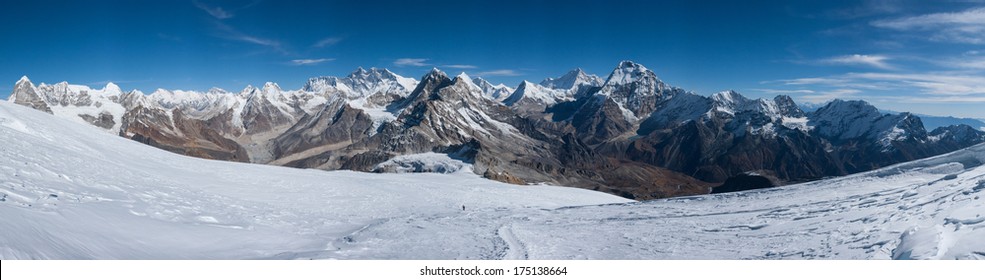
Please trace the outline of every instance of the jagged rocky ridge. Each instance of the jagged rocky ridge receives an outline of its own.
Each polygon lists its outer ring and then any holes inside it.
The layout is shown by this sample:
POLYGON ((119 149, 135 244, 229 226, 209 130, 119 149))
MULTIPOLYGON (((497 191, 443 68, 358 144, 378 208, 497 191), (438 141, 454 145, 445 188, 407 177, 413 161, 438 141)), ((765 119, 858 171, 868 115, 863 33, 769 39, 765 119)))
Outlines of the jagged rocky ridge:
POLYGON ((418 80, 400 76, 385 69, 359 69, 345 77, 312 77, 300 90, 284 90, 272 82, 260 88, 249 86, 236 94, 217 89, 202 92, 158 90, 148 95, 138 91, 123 92, 113 83, 100 90, 66 83, 35 85, 25 77, 18 81, 9 99, 15 103, 102 128, 109 132, 169 151, 204 158, 332 170, 337 169, 383 172, 379 165, 398 156, 441 152, 473 164, 475 172, 491 179, 518 184, 545 183, 567 185, 603 191, 639 200, 710 192, 712 187, 730 181, 724 189, 744 189, 733 182, 768 182, 780 184, 848 174, 943 153, 985 142, 985 133, 967 126, 949 126, 926 131, 919 117, 908 113, 883 114, 865 101, 833 101, 807 114, 789 97, 780 95, 772 99, 750 99, 730 90, 705 97, 664 83, 649 68, 624 60, 604 80, 579 69, 538 83, 524 81, 514 89, 462 74, 453 78, 435 68, 418 80), (727 180, 759 175, 767 180, 727 180))

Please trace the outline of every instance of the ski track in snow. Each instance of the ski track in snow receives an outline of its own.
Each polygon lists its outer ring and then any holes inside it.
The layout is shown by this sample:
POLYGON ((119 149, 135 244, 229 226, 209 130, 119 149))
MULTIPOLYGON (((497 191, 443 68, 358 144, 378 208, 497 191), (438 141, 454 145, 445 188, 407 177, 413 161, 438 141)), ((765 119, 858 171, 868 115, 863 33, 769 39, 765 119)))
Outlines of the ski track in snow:
POLYGON ((203 160, 173 154, 0 100, 0 221, 0 259, 820 259, 985 259, 985 166, 985 144, 945 155, 850 176, 763 190, 636 202, 601 193, 572 188, 510 185, 486 180, 467 172, 444 174, 373 174, 344 171, 307 170, 203 160))

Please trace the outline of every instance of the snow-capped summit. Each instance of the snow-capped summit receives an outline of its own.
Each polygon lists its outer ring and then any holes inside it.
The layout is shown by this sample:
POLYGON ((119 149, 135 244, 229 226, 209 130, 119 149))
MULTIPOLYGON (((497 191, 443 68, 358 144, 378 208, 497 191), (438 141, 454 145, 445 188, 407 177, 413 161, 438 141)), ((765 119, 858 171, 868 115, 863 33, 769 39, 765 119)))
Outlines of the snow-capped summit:
POLYGON ((429 78, 438 78, 443 77, 447 78, 449 76, 444 72, 436 67, 432 67, 424 77, 422 80, 429 78))
POLYGON ((110 82, 106 84, 102 90, 103 95, 104 94, 111 95, 118 95, 122 93, 123 92, 120 87, 117 84, 110 82))
POLYGON ((754 111, 763 114, 771 120, 780 120, 786 118, 801 118, 805 116, 789 96, 780 95, 772 99, 758 98, 760 99, 750 99, 733 90, 727 90, 715 94, 711 96, 716 111, 731 115, 735 115, 744 111, 754 111))
POLYGON ((206 92, 208 94, 230 94, 229 92, 221 88, 213 87, 206 92))
POLYGON ((53 113, 50 107, 47 103, 44 97, 40 95, 37 89, 27 76, 24 76, 17 81, 13 90, 8 98, 8 100, 14 103, 26 105, 35 109, 49 113, 53 113))
POLYGON ((738 111, 753 109, 750 107, 755 106, 753 101, 732 90, 728 90, 713 94, 711 97, 716 105, 715 109, 721 112, 724 112, 730 114, 734 114, 738 111))
POLYGON ((282 91, 278 84, 273 82, 266 82, 263 87, 262 92, 265 94, 278 94, 282 92, 282 91))
POLYGON ((644 66, 628 60, 626 60, 621 62, 612 72, 605 82, 608 85, 617 85, 633 83, 639 80, 649 78, 651 75, 655 81, 656 77, 655 74, 644 66))
POLYGON ((791 117, 796 118, 801 118, 805 116, 805 114, 791 97, 786 95, 777 95, 773 100, 777 107, 778 113, 783 116, 791 117))
POLYGON ((494 85, 484 79, 480 77, 476 77, 471 81, 475 84, 482 90, 483 96, 489 99, 496 101, 501 102, 508 97, 515 90, 503 84, 494 85))
POLYGON ((479 87, 473 81, 473 80, 467 73, 463 72, 460 73, 460 74, 455 77, 456 82, 459 81, 461 81, 474 86, 479 87))
POLYGON ((568 90, 577 91, 580 87, 589 86, 595 87, 600 86, 603 82, 599 76, 587 74, 580 68, 576 68, 557 78, 547 78, 540 82, 540 85, 551 89, 568 90))
POLYGON ((528 100, 534 103, 537 103, 545 105, 552 105, 565 100, 571 100, 572 96, 568 95, 565 91, 552 89, 525 80, 520 83, 511 95, 502 102, 508 106, 512 106, 524 100, 528 100))
POLYGON ((655 108, 657 101, 668 99, 675 94, 685 92, 681 89, 669 87, 657 78, 655 73, 640 64, 627 60, 620 63, 612 72, 596 95, 606 96, 616 103, 627 119, 634 122, 638 119, 648 116, 655 108))
POLYGON ((239 95, 242 96, 248 96, 252 94, 256 91, 258 91, 258 90, 255 86, 251 85, 247 85, 244 89, 239 92, 239 95))
POLYGON ((811 113, 809 117, 810 120, 808 124, 814 127, 817 134, 836 143, 857 139, 864 139, 875 140, 884 148, 889 148, 893 142, 902 141, 909 139, 916 141, 927 141, 927 134, 919 118, 909 113, 902 113, 897 115, 887 114, 881 114, 877 108, 864 101, 857 100, 847 101, 835 99, 823 107, 811 113))

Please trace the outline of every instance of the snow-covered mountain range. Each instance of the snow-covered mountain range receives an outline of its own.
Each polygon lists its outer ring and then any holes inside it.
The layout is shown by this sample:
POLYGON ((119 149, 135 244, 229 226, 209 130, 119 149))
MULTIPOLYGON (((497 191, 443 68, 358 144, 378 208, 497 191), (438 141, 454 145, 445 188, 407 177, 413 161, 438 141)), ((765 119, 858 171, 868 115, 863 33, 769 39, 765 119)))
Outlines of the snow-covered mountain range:
POLYGON ((884 114, 864 101, 833 101, 811 112, 804 112, 788 95, 769 99, 750 99, 732 90, 705 96, 663 83, 648 67, 624 60, 604 79, 577 69, 539 83, 525 81, 513 88, 463 74, 452 77, 435 68, 418 80, 397 75, 387 69, 358 69, 346 77, 313 77, 299 90, 283 90, 274 82, 233 93, 218 88, 203 92, 158 89, 149 95, 138 91, 125 92, 112 83, 100 90, 64 83, 35 85, 26 76, 16 83, 10 101, 176 153, 205 158, 331 170, 342 169, 383 172, 407 169, 379 166, 402 156, 429 153, 445 154, 474 165, 472 171, 487 178, 517 184, 549 183, 598 190, 640 200, 705 193, 734 177, 754 173, 774 185, 844 175, 948 152, 985 142, 985 133, 964 125, 941 127, 927 132, 919 117, 908 113, 884 114))
MULTIPOLYGON (((762 190, 636 202, 600 192, 542 185, 520 186, 487 180, 471 172, 476 165, 463 161, 463 154, 424 153, 395 156, 376 167, 401 172, 427 170, 445 173, 381 174, 347 171, 325 171, 199 159, 166 152, 83 125, 0 100, 0 218, 0 259, 617 259, 985 259, 985 203, 985 143, 946 154, 848 176, 762 190)), ((466 81, 425 78, 422 87, 449 84, 465 88, 466 81)), ((451 91, 438 91, 420 98, 452 100, 451 91)), ((412 105, 442 111, 443 102, 412 105)))

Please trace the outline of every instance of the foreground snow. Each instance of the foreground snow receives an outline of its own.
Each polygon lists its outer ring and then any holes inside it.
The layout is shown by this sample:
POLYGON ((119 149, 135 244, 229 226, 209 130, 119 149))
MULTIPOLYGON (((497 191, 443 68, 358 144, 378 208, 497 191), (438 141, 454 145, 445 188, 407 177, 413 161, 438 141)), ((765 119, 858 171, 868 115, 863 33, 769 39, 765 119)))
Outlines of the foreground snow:
MULTIPOLYGON (((981 145, 955 153, 842 178, 766 190, 635 203, 614 196, 574 188, 508 185, 487 180, 465 171, 446 174, 372 174, 343 171, 330 172, 202 160, 173 154, 6 102, 0 102, 0 259, 46 258, 151 259, 190 258, 194 259, 293 258, 507 259, 520 258, 555 259, 825 258, 854 259, 918 258, 922 259, 985 258, 985 166, 985 146, 981 145)), ((395 162, 436 162, 434 154, 395 162)))

